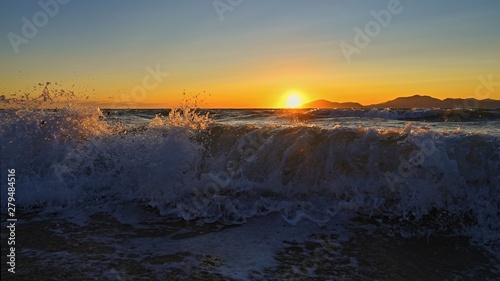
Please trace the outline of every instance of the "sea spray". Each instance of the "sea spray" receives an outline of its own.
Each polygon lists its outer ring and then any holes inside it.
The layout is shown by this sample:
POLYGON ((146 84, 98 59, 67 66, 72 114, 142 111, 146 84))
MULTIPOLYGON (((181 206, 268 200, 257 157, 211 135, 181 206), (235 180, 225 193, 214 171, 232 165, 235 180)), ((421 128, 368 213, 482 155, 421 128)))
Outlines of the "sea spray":
MULTIPOLYGON (((131 127, 113 119, 113 114, 99 109, 68 105, 56 109, 34 108, 30 110, 2 111, 1 129, 2 163, 15 164, 19 182, 26 188, 18 189, 19 208, 63 212, 76 209, 91 214, 98 212, 113 213, 117 206, 131 204, 156 210, 160 215, 225 224, 241 224, 256 217, 278 212, 286 222, 297 224, 305 219, 323 226, 340 214, 376 218, 415 234, 434 233, 467 235, 483 243, 497 245, 500 189, 500 139, 493 135, 455 131, 438 132, 427 127, 375 128, 336 126, 321 126, 298 123, 286 125, 230 125, 214 121, 206 111, 185 107, 151 118, 145 126, 131 127), (399 179, 391 184, 387 181, 386 174, 398 175, 399 179), (215 183, 217 188, 206 186, 215 183)), ((269 112, 248 110, 255 118, 287 118, 278 111, 269 112)), ((232 116, 232 112, 218 111, 219 116, 232 116)), ((125 114, 133 118, 133 110, 125 114)))

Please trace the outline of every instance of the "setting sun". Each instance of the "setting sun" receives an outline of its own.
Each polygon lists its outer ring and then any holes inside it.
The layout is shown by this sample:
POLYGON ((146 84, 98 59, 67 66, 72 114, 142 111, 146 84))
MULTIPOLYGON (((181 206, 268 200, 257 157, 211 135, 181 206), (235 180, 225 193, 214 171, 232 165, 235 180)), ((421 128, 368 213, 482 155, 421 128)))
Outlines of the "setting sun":
POLYGON ((302 102, 300 97, 296 94, 292 94, 287 97, 286 103, 286 107, 289 108, 295 108, 301 105, 302 102))

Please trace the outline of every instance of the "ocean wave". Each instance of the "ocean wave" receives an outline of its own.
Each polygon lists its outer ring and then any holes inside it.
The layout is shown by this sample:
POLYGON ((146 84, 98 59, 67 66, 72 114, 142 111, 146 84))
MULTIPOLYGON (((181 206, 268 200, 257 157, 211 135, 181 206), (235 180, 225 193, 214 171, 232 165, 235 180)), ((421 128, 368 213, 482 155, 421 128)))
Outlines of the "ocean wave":
POLYGON ((207 222, 242 223, 253 217, 278 212, 291 224, 306 219, 322 225, 341 212, 381 217, 388 220, 418 223, 426 221, 426 226, 435 229, 468 232, 478 228, 482 236, 498 240, 500 208, 500 138, 491 135, 454 132, 435 132, 426 128, 413 128, 411 124, 401 130, 380 130, 337 126, 330 128, 300 125, 292 126, 232 126, 215 123, 206 115, 199 115, 193 110, 173 111, 167 116, 153 118, 147 126, 131 129, 108 121, 99 109, 80 109, 68 107, 58 111, 18 112, 3 112, 1 127, 2 166, 16 169, 16 206, 49 211, 83 207, 101 212, 115 204, 130 202, 154 208, 162 215, 177 216, 188 220, 201 219, 207 222), (434 224, 427 222, 433 218, 434 224))
POLYGON ((376 118, 394 120, 423 121, 442 122, 460 122, 475 121, 498 120, 500 119, 500 111, 492 109, 440 109, 416 108, 411 110, 405 109, 316 109, 310 110, 305 113, 306 116, 321 118, 334 118, 347 117, 370 118, 376 118))

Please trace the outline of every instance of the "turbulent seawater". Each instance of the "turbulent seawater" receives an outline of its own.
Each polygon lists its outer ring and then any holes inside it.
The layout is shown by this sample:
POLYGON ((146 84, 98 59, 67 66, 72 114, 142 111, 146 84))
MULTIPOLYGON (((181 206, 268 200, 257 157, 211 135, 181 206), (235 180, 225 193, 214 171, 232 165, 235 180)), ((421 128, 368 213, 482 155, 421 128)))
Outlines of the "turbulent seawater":
POLYGON ((499 280, 500 273, 500 110, 484 109, 466 110, 462 109, 264 110, 104 110, 68 106, 59 110, 1 110, 2 240, 2 276, 13 277, 4 267, 7 261, 7 168, 16 170, 16 277, 22 280, 156 280, 499 280))

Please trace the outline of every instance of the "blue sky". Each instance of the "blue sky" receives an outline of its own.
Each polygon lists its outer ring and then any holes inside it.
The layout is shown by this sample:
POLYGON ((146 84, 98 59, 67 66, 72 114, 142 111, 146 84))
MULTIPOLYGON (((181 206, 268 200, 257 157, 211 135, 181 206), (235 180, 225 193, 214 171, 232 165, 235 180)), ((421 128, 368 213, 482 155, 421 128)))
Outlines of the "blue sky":
MULTIPOLYGON (((91 1, 73 0, 59 7, 58 13, 47 22, 27 44, 21 44, 17 55, 8 37, 9 32, 22 35, 23 17, 31 21, 36 13, 42 11, 39 1, 0 0, 0 21, 1 91, 6 93, 29 88, 32 84, 44 81, 54 81, 66 85, 76 84, 82 92, 91 88, 95 99, 100 100, 128 92, 147 75, 145 67, 158 65, 170 75, 141 102, 152 104, 159 102, 169 104, 177 102, 183 90, 194 93, 206 91, 212 94, 214 105, 245 106, 241 99, 244 94, 249 106, 265 106, 291 91, 300 91, 306 99, 324 98, 341 101, 353 100, 368 103, 419 93, 440 97, 472 97, 478 76, 492 74, 500 82, 500 1, 486 0, 400 1, 401 13, 392 15, 389 25, 381 30, 359 54, 353 54, 348 62, 338 45, 343 42, 354 44, 355 26, 363 29, 367 23, 374 20, 370 12, 384 10, 392 0, 356 1, 243 0, 220 18, 211 0, 145 1, 91 1)), ((499 90, 491 93, 491 98, 500 98, 499 90)), ((40 0, 45 3, 57 0, 40 0)))

